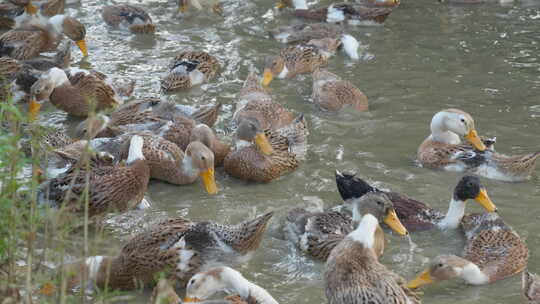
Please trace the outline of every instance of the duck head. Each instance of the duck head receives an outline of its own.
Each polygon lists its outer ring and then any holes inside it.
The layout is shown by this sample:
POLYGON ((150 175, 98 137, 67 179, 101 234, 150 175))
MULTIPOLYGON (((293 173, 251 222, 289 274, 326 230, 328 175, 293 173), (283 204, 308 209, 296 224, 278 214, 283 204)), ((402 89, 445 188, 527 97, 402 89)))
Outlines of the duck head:
POLYGON ((183 301, 184 303, 197 302, 201 302, 206 299, 207 299, 217 292, 227 288, 224 276, 224 272, 235 271, 227 267, 218 267, 207 271, 195 274, 188 282, 186 288, 186 295, 183 301))
POLYGON ((280 56, 276 56, 274 57, 267 57, 266 59, 262 83, 264 87, 267 87, 275 77, 281 78, 285 78, 288 72, 286 66, 284 59, 280 56))
POLYGON ((403 236, 408 234, 407 230, 398 218, 393 204, 385 194, 380 192, 371 192, 364 195, 360 198, 355 199, 352 201, 353 209, 353 222, 359 222, 362 216, 366 214, 370 214, 376 218, 381 223, 383 222, 399 235, 403 236))
POLYGON ((194 141, 189 144, 186 149, 183 163, 184 167, 184 170, 186 170, 194 172, 198 172, 198 174, 201 178, 206 190, 210 194, 216 194, 218 191, 217 186, 215 182, 214 171, 214 155, 212 151, 206 146, 202 143, 198 141, 194 141))
POLYGON ((474 199, 478 203, 488 212, 496 212, 497 210, 496 206, 491 200, 488 195, 486 188, 480 183, 480 179, 475 176, 464 176, 458 183, 455 188, 453 196, 454 200, 463 201, 463 202, 469 199, 474 199))
POLYGON ((261 128, 260 124, 258 120, 253 118, 245 118, 241 120, 241 121, 236 132, 237 147, 240 143, 240 146, 247 144, 255 144, 261 153, 265 155, 271 155, 274 151, 264 132, 261 128))
POLYGON ((69 38, 76 43, 79 48, 84 56, 88 56, 87 46, 85 40, 86 30, 84 25, 74 18, 68 16, 62 15, 57 15, 50 18, 49 21, 57 32, 65 34, 69 38))
POLYGON ((110 118, 106 115, 99 113, 89 117, 85 120, 80 123, 76 128, 75 133, 75 138, 86 139, 92 139, 98 137, 107 137, 105 136, 101 136, 103 132, 107 127, 107 125, 110 121, 110 118))
POLYGON ((462 136, 476 148, 477 150, 482 151, 486 150, 486 147, 478 135, 476 130, 474 121, 470 114, 457 109, 446 109, 435 114, 431 122, 431 132, 434 140, 444 142, 450 144, 460 144, 459 136, 462 136))
POLYGON ((217 138, 215 134, 211 128, 205 124, 197 124, 192 130, 190 136, 190 142, 197 141, 201 142, 202 143, 212 150, 217 138))
POLYGON ((477 265, 463 258, 453 255, 440 255, 433 260, 427 269, 422 272, 414 279, 407 283, 407 287, 413 289, 426 285, 440 281, 449 280, 459 277, 463 279, 468 283, 474 285, 478 285, 488 283, 489 279, 479 268, 477 265))
POLYGON ((49 99, 50 96, 55 88, 64 85, 65 83, 69 83, 66 73, 62 70, 58 68, 52 68, 47 72, 42 75, 32 86, 30 90, 31 100, 29 106, 29 115, 31 120, 35 119, 40 109, 43 102, 49 99))

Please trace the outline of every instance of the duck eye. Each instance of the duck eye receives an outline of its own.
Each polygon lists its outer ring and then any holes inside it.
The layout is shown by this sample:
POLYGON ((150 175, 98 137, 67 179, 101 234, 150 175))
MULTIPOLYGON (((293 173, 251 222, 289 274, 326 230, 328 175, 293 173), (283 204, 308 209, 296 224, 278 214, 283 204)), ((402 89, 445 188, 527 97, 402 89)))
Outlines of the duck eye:
POLYGON ((191 285, 193 285, 194 284, 196 280, 194 279, 193 279, 188 283, 191 285))
POLYGON ((384 205, 383 204, 381 201, 377 201, 377 205, 380 206, 384 205))
POLYGON ((444 265, 441 263, 440 263, 436 265, 438 268, 442 268, 444 265))
POLYGON ((465 119, 463 118, 462 118, 459 120, 463 123, 465 123, 465 119))
POLYGON ((201 156, 201 160, 205 161, 203 160, 207 159, 203 156, 201 156))

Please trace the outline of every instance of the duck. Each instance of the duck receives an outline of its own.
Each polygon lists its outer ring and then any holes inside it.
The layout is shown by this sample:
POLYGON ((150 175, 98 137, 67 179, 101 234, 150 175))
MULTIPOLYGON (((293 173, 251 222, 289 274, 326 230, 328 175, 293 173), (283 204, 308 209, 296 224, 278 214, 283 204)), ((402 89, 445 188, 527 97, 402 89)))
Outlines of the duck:
POLYGON ((540 156, 540 151, 523 155, 509 156, 496 152, 493 146, 494 140, 490 139, 486 141, 488 145, 479 137, 474 125, 474 121, 471 115, 459 109, 447 109, 439 112, 434 115, 431 122, 431 133, 418 148, 417 155, 417 160, 422 167, 433 168, 440 168, 451 171, 468 172, 492 179, 513 182, 529 180, 536 167, 536 163, 540 156), (461 143, 460 136, 464 136, 470 145, 461 143))
POLYGON ((106 24, 115 28, 121 27, 129 29, 132 33, 139 34, 143 34, 154 33, 156 29, 149 14, 144 9, 140 7, 128 4, 118 4, 116 5, 107 5, 102 8, 101 15, 106 24))
POLYGON ((84 161, 78 166, 74 166, 66 172, 54 178, 48 180, 40 186, 38 197, 40 204, 57 207, 61 206, 72 212, 84 212, 84 206, 81 202, 86 186, 86 180, 88 175, 88 213, 90 217, 100 215, 110 210, 123 211, 131 209, 138 205, 143 200, 149 181, 150 171, 142 152, 143 146, 143 138, 139 136, 133 136, 130 141, 128 157, 125 164, 115 165, 104 165, 93 168, 86 169, 84 161))
POLYGON ((195 274, 188 282, 186 288, 186 295, 184 299, 184 303, 199 302, 205 300, 222 290, 226 290, 238 294, 243 301, 252 304, 279 304, 265 289, 254 283, 248 280, 238 271, 230 267, 224 266, 220 266, 195 274))
POLYGON ((48 1, 44 1, 41 3, 37 2, 38 11, 39 15, 45 17, 54 17, 52 16, 64 14, 66 2, 66 0, 46 0, 48 1))
POLYGON ((339 242, 331 252, 326 262, 324 274, 324 287, 328 304, 339 304, 370 303, 377 304, 396 303, 405 304, 420 303, 416 296, 402 284, 402 278, 390 270, 386 266, 379 262, 374 250, 375 242, 375 232, 379 225, 378 218, 368 213, 362 216, 357 228, 345 236, 343 240, 339 242))
POLYGON ((508 225, 503 220, 497 213, 469 214, 463 218, 461 226, 465 235, 466 241, 462 256, 450 255, 440 255, 432 259, 428 268, 407 284, 408 288, 415 289, 431 283, 459 278, 471 285, 480 285, 489 284, 512 276, 523 271, 527 266, 529 255, 527 246, 517 233, 508 225))
POLYGON ((324 69, 317 69, 312 74, 313 80, 312 99, 314 103, 324 110, 336 112, 347 106, 351 107, 357 111, 363 112, 368 110, 368 99, 365 94, 350 82, 342 79, 338 76, 324 69))
MULTIPOLYGON (((380 223, 385 223, 395 232, 399 235, 407 235, 408 231, 402 224, 398 218, 392 203, 385 194, 372 192, 351 201, 351 205, 353 209, 353 217, 341 212, 336 211, 312 212, 299 208, 293 209, 288 213, 285 226, 286 236, 304 252, 317 260, 326 261, 333 248, 351 232, 360 220, 361 216, 368 213, 374 215, 380 223)), ((379 226, 375 233, 375 242, 374 249, 377 256, 381 256, 384 251, 384 234, 379 226)))
MULTIPOLYGON (((154 282, 156 273, 165 272, 184 286, 192 276, 203 270, 220 265, 227 265, 231 266, 244 264, 250 260, 260 245, 267 226, 274 212, 267 212, 253 219, 244 221, 235 225, 227 225, 206 221, 194 222, 182 217, 166 219, 152 226, 130 239, 116 256, 93 256, 88 258, 80 263, 75 263, 69 266, 87 271, 89 280, 96 286, 102 289, 106 287, 113 290, 132 290, 154 282)), ((76 287, 81 281, 80 275, 83 271, 76 271, 74 276, 68 279, 70 287, 76 287)))
POLYGON ((270 36, 280 43, 287 44, 306 43, 311 40, 316 39, 341 37, 345 34, 343 27, 332 23, 301 23, 285 26, 280 26, 270 31, 270 36))
POLYGON ((462 177, 456 185, 446 214, 432 208, 428 205, 424 203, 408 197, 400 193, 388 191, 383 191, 371 186, 366 182, 360 178, 354 175, 336 171, 336 183, 342 199, 346 201, 374 192, 379 193, 385 193, 391 200, 396 210, 398 217, 407 229, 412 232, 429 230, 433 228, 444 229, 457 229, 464 215, 467 200, 473 199, 483 207, 488 212, 496 212, 497 208, 490 198, 486 189, 481 183, 480 179, 476 176, 468 175, 462 177))
POLYGON ((262 84, 267 87, 275 77, 281 79, 292 78, 299 74, 307 73, 311 73, 316 69, 327 64, 329 58, 334 55, 337 48, 342 44, 346 52, 352 58, 358 58, 357 50, 358 48, 358 42, 354 37, 347 35, 346 39, 327 38, 317 39, 313 39, 305 43, 289 46, 281 50, 278 56, 267 58, 264 71, 262 84))
POLYGON ((263 130, 260 123, 257 119, 249 117, 242 119, 235 134, 235 145, 234 150, 229 153, 224 160, 224 168, 227 173, 232 176, 245 181, 265 182, 269 182, 296 169, 304 158, 307 151, 307 137, 309 133, 306 122, 302 113, 288 126, 275 130, 263 130))
POLYGON ((35 15, 37 13, 37 9, 30 0, 23 1, 11 0, 0 2, 0 29, 10 29, 14 28, 19 20, 23 19, 27 16, 31 15, 35 15))
POLYGON ((351 25, 356 25, 364 23, 373 23, 380 24, 384 23, 393 10, 399 5, 400 1, 360 1, 364 3, 334 3, 327 7, 311 9, 308 8, 306 0, 280 0, 277 8, 294 7, 294 16, 307 19, 315 20, 320 22, 337 23, 347 23, 351 25))
POLYGON ((207 7, 211 8, 211 11, 217 15, 221 16, 223 15, 223 11, 221 3, 217 0, 176 0, 177 4, 179 8, 179 12, 184 13, 186 13, 189 7, 191 6, 195 7, 199 11, 203 9, 203 7, 207 7))
POLYGON ((532 273, 525 269, 522 274, 522 285, 523 293, 525 298, 528 302, 528 304, 540 304, 540 277, 536 274, 532 273))
POLYGON ((117 89, 112 85, 110 81, 104 74, 94 71, 89 71, 76 68, 69 69, 67 74, 64 70, 54 67, 40 77, 31 87, 31 96, 33 97, 30 104, 30 115, 35 116, 39 111, 43 102, 49 100, 56 107, 66 112, 70 115, 81 117, 86 117, 93 110, 98 111, 110 108, 114 108, 123 103, 117 93, 117 89), (89 101, 97 103, 93 106, 89 101))
POLYGON ((4 33, 0 37, 0 56, 9 56, 16 59, 23 60, 30 59, 36 57, 43 52, 55 50, 60 42, 63 34, 76 43, 85 57, 88 56, 88 53, 85 40, 86 32, 84 25, 74 18, 64 15, 57 15, 48 19, 46 23, 32 21, 17 28, 4 33))
POLYGON ((220 68, 219 61, 213 56, 203 51, 182 51, 172 61, 169 67, 169 72, 161 81, 161 89, 163 92, 170 93, 191 88, 201 84, 207 82, 216 75, 220 68))
POLYGON ((263 130, 268 129, 275 130, 289 125, 293 122, 294 118, 293 114, 281 104, 273 100, 271 94, 262 86, 259 78, 253 70, 246 79, 238 97, 239 100, 236 104, 236 109, 232 118, 233 125, 237 126, 242 119, 246 118, 252 118, 257 120, 263 130))

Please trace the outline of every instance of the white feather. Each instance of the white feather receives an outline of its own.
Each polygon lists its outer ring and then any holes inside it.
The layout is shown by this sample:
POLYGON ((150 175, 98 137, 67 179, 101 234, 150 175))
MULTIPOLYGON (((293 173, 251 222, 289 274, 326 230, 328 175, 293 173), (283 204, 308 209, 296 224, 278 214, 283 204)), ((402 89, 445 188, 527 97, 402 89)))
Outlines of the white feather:
POLYGON ((374 234, 375 230, 378 225, 378 221, 373 215, 369 214, 364 215, 357 228, 346 237, 362 244, 366 248, 373 248, 374 240, 374 234))
POLYGON ((69 80, 65 72, 61 69, 55 67, 48 71, 48 76, 47 76, 55 88, 60 86, 67 82, 69 82, 69 80))
POLYGON ((346 34, 345 33, 342 37, 341 41, 343 45, 343 47, 345 51, 350 58, 354 60, 358 60, 359 58, 358 49, 360 45, 360 44, 356 38, 350 35, 346 34))
POLYGON ((94 281, 97 279, 97 275, 104 257, 102 256, 94 256, 86 259, 86 263, 89 272, 88 275, 89 280, 94 281))
POLYGON ((473 263, 469 263, 462 269, 461 276, 466 282, 472 285, 480 285, 485 284, 489 282, 489 277, 481 271, 477 265, 473 263))
POLYGON ((307 3, 306 0, 293 0, 293 4, 295 9, 308 9, 307 3))
POLYGON ((288 73, 288 69, 286 65, 284 65, 282 70, 277 76, 278 79, 283 79, 287 77, 288 73))
POLYGON ((49 19, 49 22, 52 26, 54 30, 58 33, 63 33, 63 27, 62 25, 65 18, 65 15, 55 15, 49 19))
POLYGON ((327 16, 326 21, 329 23, 336 23, 341 22, 345 20, 345 16, 343 12, 343 11, 340 10, 333 7, 335 6, 333 4, 329 6, 327 12, 327 16))
POLYGON ((202 84, 205 80, 205 76, 203 73, 196 69, 195 69, 190 72, 189 73, 189 77, 192 85, 197 85, 202 84))
POLYGON ((143 160, 145 159, 143 153, 143 146, 144 142, 142 137, 138 135, 133 135, 130 141, 129 153, 128 156, 127 163, 130 164, 137 160, 143 160))

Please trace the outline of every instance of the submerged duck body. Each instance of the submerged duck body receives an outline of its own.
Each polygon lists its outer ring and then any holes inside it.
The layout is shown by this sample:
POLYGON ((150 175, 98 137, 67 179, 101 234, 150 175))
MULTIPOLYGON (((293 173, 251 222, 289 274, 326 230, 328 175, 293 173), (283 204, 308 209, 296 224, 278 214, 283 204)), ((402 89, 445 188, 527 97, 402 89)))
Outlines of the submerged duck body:
POLYGON ((137 6, 126 4, 119 4, 104 6, 101 13, 103 19, 107 25, 116 28, 128 28, 132 33, 139 34, 155 33, 156 28, 149 14, 142 8, 137 6))

